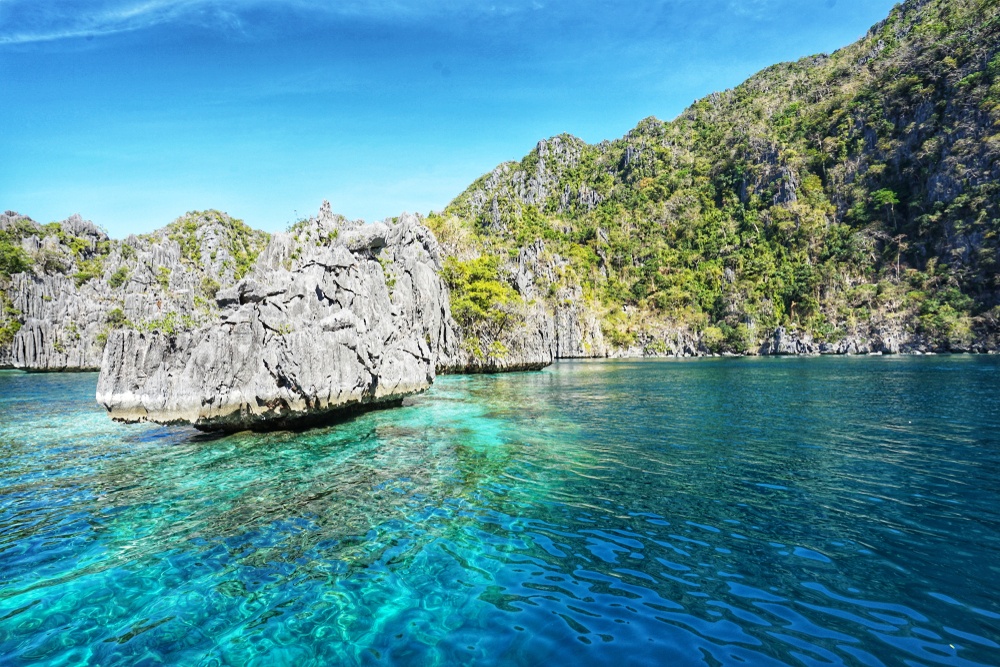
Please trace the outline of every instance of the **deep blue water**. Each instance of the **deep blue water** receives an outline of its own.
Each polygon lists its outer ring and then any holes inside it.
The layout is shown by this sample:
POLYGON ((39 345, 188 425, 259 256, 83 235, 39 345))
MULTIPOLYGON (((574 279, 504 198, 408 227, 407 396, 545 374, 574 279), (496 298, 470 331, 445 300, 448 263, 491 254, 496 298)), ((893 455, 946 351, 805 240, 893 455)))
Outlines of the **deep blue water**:
POLYGON ((93 402, 96 376, 0 373, 0 663, 43 665, 320 665, 609 664, 622 665, 1000 665, 1000 357, 835 358, 561 363, 540 373, 446 378, 405 406, 311 432, 206 437, 191 429, 114 425, 93 402))

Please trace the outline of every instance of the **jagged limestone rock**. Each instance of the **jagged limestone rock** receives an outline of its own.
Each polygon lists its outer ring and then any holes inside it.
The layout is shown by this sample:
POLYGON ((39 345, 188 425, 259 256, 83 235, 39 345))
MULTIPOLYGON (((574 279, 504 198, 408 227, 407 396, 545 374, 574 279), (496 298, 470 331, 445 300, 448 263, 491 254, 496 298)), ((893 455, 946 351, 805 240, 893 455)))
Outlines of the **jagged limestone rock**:
POLYGON ((8 344, 0 343, 0 365, 31 370, 99 370, 105 341, 112 327, 125 325, 142 329, 188 330, 216 319, 218 311, 212 298, 218 286, 233 284, 244 266, 258 253, 268 237, 219 212, 190 213, 152 234, 111 241, 102 229, 76 215, 56 224, 40 225, 27 217, 9 211, 0 216, 0 231, 14 235, 31 261, 31 271, 12 275, 0 293, 21 326, 8 344))
POLYGON ((484 328, 474 331, 458 331, 458 337, 461 342, 451 354, 442 355, 438 363, 438 373, 488 373, 539 370, 552 364, 555 334, 553 317, 542 302, 510 306, 507 325, 493 331, 484 328))
POLYGON ((783 327, 777 327, 769 338, 765 340, 758 352, 761 355, 769 356, 788 355, 817 354, 820 347, 814 343, 811 336, 807 334, 791 334, 783 327))
POLYGON ((211 326, 173 336, 117 329, 108 340, 96 397, 116 420, 191 424, 205 430, 270 429, 356 410, 394 404, 431 386, 440 358, 457 348, 446 288, 439 276, 441 260, 436 241, 414 216, 405 215, 396 221, 364 225, 333 216, 325 203, 318 217, 274 237, 249 275, 235 286, 217 293, 222 319, 211 326))
POLYGON ((559 290, 554 310, 555 346, 554 354, 557 359, 570 359, 604 357, 608 356, 608 350, 600 324, 599 316, 587 305, 579 285, 559 290))
MULTIPOLYGON (((545 252, 541 241, 521 250, 516 260, 508 258, 499 269, 503 281, 517 298, 488 304, 494 316, 458 329, 459 344, 453 352, 442 356, 437 370, 442 373, 483 373, 537 370, 548 366, 554 361, 556 332, 552 312, 536 290, 536 272, 547 272, 551 267, 539 256, 545 252)), ((446 244, 445 251, 450 255, 454 250, 453 244, 446 244)), ((475 259, 475 253, 471 253, 470 259, 475 259)))

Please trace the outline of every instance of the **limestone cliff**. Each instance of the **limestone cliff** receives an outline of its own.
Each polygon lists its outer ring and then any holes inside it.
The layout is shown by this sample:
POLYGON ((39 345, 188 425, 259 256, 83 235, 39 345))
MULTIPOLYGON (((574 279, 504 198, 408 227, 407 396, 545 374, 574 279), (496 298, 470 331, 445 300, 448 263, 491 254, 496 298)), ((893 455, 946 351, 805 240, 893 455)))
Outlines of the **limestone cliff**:
POLYGON ((119 329, 111 333, 105 352, 96 396, 116 420, 189 423, 206 430, 235 430, 279 427, 350 411, 398 403, 403 397, 427 389, 434 379, 437 365, 457 348, 446 288, 440 278, 441 256, 435 239, 416 217, 405 215, 394 221, 364 225, 332 215, 325 202, 318 216, 272 238, 247 277, 215 295, 221 314, 216 322, 192 331, 175 334, 119 329))
POLYGON ((31 370, 95 370, 100 367, 104 344, 111 329, 124 326, 144 330, 182 331, 212 320, 218 314, 213 297, 221 285, 230 285, 246 270, 268 237, 219 212, 191 213, 152 234, 112 241, 98 226, 75 215, 59 223, 41 225, 24 216, 9 211, 0 216, 0 239, 10 251, 14 272, 0 272, 0 365, 31 370))

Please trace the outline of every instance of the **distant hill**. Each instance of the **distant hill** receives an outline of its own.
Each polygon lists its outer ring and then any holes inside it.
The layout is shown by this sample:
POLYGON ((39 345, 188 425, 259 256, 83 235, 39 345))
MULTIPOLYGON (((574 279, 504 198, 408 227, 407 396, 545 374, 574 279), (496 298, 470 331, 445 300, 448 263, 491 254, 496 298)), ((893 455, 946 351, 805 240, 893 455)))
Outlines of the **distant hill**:
POLYGON ((495 335, 500 353, 509 341, 537 333, 538 321, 525 315, 531 301, 542 301, 555 320, 553 344, 561 357, 625 353, 773 351, 776 327, 788 351, 970 350, 994 346, 1000 311, 1000 57, 997 53, 1000 15, 997 0, 908 0, 858 42, 836 52, 769 67, 736 88, 702 98, 672 122, 646 118, 622 139, 591 145, 566 134, 543 141, 521 161, 502 164, 475 182, 430 223, 452 258, 448 269, 459 321, 479 339, 496 330, 490 295, 505 294, 506 330, 495 335), (518 253, 534 246, 531 259, 518 253))

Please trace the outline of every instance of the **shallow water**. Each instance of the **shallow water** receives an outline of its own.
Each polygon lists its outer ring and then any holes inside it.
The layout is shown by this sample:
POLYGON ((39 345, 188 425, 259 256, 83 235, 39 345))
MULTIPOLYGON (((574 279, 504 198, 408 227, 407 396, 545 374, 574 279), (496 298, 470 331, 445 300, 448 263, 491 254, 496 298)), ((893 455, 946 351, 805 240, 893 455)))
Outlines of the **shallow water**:
POLYGON ((1000 643, 1000 357, 755 359, 563 363, 539 373, 445 378, 401 409, 365 414, 346 423, 308 432, 207 437, 189 429, 114 425, 93 402, 96 376, 0 374, 0 664, 222 664, 299 665, 367 664, 872 665, 999 665, 1000 643))

